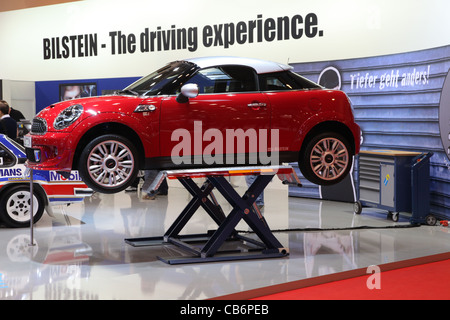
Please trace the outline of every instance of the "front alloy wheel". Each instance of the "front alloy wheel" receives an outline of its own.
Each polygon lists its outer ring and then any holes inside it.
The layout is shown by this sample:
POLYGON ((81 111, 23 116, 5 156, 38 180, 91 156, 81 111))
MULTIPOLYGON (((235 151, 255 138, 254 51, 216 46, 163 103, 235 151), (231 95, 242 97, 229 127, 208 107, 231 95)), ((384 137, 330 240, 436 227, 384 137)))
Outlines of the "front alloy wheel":
POLYGON ((95 191, 103 193, 115 193, 124 190, 133 182, 136 177, 138 172, 137 157, 137 153, 133 144, 127 139, 118 135, 111 134, 98 137, 86 145, 81 154, 79 169, 80 175, 85 183, 95 191))
POLYGON ((338 134, 333 132, 319 134, 308 142, 303 154, 300 159, 299 166, 305 178, 314 183, 321 185, 331 185, 343 180, 350 170, 352 161, 352 155, 349 144, 345 138, 338 134))

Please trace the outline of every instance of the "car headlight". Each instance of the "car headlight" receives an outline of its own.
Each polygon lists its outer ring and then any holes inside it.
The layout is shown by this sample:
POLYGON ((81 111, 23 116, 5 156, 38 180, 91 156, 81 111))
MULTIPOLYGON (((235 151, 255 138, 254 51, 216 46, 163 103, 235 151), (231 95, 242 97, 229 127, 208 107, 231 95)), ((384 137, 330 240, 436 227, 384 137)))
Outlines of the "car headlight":
POLYGON ((79 104, 75 104, 65 109, 59 113, 54 122, 54 123, 53 127, 57 130, 61 130, 66 128, 76 121, 81 115, 83 112, 83 106, 79 104))

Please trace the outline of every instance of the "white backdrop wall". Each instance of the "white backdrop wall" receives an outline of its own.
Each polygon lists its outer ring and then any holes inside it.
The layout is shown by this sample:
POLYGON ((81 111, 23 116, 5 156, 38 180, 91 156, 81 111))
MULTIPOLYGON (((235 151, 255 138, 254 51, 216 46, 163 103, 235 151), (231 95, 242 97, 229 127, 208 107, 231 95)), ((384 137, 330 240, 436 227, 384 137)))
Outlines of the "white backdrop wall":
POLYGON ((2 99, 7 101, 10 106, 22 112, 26 119, 31 119, 34 117, 36 104, 35 103, 35 82, 33 81, 2 80, 2 99))
POLYGON ((261 0, 241 0, 217 1, 193 0, 189 1, 173 0, 169 2, 149 0, 85 0, 71 3, 4 12, 0 13, 0 79, 40 81, 47 80, 105 78, 145 75, 162 64, 178 58, 211 55, 234 55, 261 58, 286 63, 296 63, 373 56, 418 50, 442 46, 450 43, 450 21, 448 17, 450 2, 446 0, 322 0, 318 1, 290 0, 271 1, 261 0), (191 35, 191 42, 186 38, 186 48, 178 44, 176 37, 179 28, 191 35), (278 25, 278 18, 287 18, 289 31, 286 35, 278 25), (146 46, 151 44, 151 34, 156 35, 154 51, 145 52, 146 46), (119 54, 119 36, 123 36, 121 49, 119 54), (258 29, 262 38, 258 41, 258 29))

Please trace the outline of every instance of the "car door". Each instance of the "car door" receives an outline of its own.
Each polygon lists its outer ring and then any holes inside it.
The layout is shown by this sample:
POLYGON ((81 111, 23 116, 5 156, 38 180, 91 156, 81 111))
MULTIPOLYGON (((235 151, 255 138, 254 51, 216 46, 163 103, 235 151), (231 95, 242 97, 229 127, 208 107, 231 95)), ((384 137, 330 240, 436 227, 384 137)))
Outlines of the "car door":
POLYGON ((259 147, 266 141, 267 146, 270 142, 269 134, 270 130, 271 108, 268 98, 258 91, 256 72, 251 68, 243 66, 219 66, 199 70, 187 83, 194 83, 198 85, 199 93, 197 97, 189 99, 188 103, 180 103, 176 101, 176 95, 170 96, 163 100, 161 111, 160 134, 161 156, 170 157, 173 163, 184 166, 214 165, 257 164, 257 151, 264 151, 259 147))
POLYGON ((316 113, 315 103, 320 104, 320 100, 314 99, 315 93, 307 89, 314 89, 319 87, 310 81, 297 76, 289 72, 278 72, 260 75, 260 85, 261 89, 267 96, 271 104, 272 110, 272 120, 271 118, 272 131, 277 130, 279 134, 279 151, 282 152, 292 151, 291 146, 297 136, 302 125, 305 121, 316 113))

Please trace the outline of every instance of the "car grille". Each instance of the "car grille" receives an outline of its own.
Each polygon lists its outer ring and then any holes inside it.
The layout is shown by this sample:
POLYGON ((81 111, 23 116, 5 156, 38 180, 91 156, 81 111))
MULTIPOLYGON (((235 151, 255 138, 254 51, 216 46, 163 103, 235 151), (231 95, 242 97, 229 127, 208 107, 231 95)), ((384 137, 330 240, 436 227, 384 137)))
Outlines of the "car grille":
POLYGON ((46 133, 47 131, 47 124, 45 119, 41 118, 35 118, 32 120, 31 133, 31 134, 42 135, 46 133))

